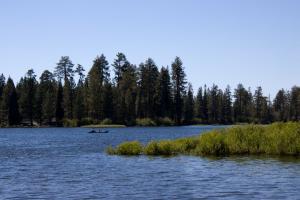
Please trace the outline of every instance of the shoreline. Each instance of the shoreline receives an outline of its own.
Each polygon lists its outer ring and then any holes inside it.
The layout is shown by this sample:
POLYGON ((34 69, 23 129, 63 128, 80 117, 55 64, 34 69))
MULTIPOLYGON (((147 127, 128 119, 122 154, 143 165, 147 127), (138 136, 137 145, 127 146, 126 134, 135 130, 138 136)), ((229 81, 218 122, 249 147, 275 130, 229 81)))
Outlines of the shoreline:
MULTIPOLYGON (((219 124, 215 123, 213 124, 190 124, 170 125, 162 125, 164 124, 158 125, 133 125, 115 124, 93 124, 77 126, 64 126, 46 125, 38 126, 36 125, 32 126, 24 125, 6 126, 0 127, 0 129, 3 128, 119 128, 138 127, 154 127, 152 128, 159 127, 177 127, 192 126, 196 127, 209 126, 240 126, 253 125, 253 123, 243 123, 223 124, 219 124)), ((254 124, 257 125, 261 125, 265 126, 266 125, 271 125, 269 124, 254 124)))

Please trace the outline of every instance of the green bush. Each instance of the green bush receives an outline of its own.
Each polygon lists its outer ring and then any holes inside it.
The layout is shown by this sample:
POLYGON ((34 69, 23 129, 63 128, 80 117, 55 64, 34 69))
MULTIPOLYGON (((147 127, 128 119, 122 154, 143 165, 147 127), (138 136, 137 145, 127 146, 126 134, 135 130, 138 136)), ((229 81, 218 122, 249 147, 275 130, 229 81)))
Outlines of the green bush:
POLYGON ((143 146, 137 141, 132 141, 130 142, 125 142, 117 146, 115 149, 109 148, 107 150, 110 154, 123 155, 139 155, 141 154, 143 150, 143 146))
POLYGON ((223 134, 219 134, 221 133, 217 131, 213 131, 208 134, 204 134, 200 136, 199 143, 193 152, 193 154, 198 155, 224 155, 228 152, 227 147, 224 142, 225 135, 223 134))
POLYGON ((93 119, 91 118, 83 118, 82 120, 81 118, 80 124, 83 125, 89 125, 93 124, 93 119))
POLYGON ((156 126, 156 124, 152 119, 148 118, 137 118, 136 121, 136 125, 139 126, 156 126))
POLYGON ((236 126, 224 131, 225 139, 225 143, 228 148, 228 151, 232 154, 258 154, 265 153, 263 146, 264 147, 266 143, 266 140, 265 129, 263 126, 255 125, 248 125, 246 126, 236 126))
POLYGON ((149 144, 145 146, 144 150, 144 154, 147 155, 161 155, 168 156, 172 155, 177 154, 177 152, 175 146, 176 144, 171 141, 167 140, 157 142, 155 141, 150 142, 149 144))
POLYGON ((175 123, 173 120, 167 117, 163 117, 165 118, 161 118, 157 119, 156 123, 158 124, 156 125, 165 126, 173 126, 175 123))
POLYGON ((198 118, 194 118, 193 120, 193 124, 203 124, 204 121, 202 119, 198 118))
POLYGON ((102 126, 103 125, 109 125, 113 124, 112 120, 108 118, 107 118, 101 121, 102 126))
POLYGON ((266 132, 270 133, 266 135, 267 145, 263 146, 267 154, 282 155, 299 155, 300 153, 300 123, 290 122, 286 123, 276 123, 271 126, 267 127, 266 128, 266 132))
POLYGON ((63 126, 66 127, 77 127, 78 125, 78 120, 72 119, 64 119, 63 122, 63 126))

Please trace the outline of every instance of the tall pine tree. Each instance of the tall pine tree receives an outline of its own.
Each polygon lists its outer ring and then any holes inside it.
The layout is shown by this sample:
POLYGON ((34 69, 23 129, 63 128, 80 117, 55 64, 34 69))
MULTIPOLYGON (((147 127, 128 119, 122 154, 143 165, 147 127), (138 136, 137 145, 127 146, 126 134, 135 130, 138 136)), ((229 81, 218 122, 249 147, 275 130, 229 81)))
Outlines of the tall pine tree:
POLYGON ((139 110, 138 112, 140 116, 138 117, 154 118, 156 109, 156 101, 155 97, 156 91, 155 83, 157 83, 158 76, 159 74, 158 69, 154 62, 151 58, 150 58, 146 60, 145 64, 143 63, 140 64, 139 71, 140 76, 139 79, 139 97, 140 105, 139 110))
POLYGON ((90 107, 90 116, 95 119, 99 120, 103 120, 104 118, 104 83, 108 82, 109 78, 109 68, 108 63, 104 55, 102 54, 99 58, 99 56, 95 59, 92 67, 88 74, 89 95, 90 107))
POLYGON ((9 77, 3 91, 2 97, 1 108, 1 114, 2 126, 11 126, 18 125, 20 121, 19 108, 17 98, 17 94, 15 86, 13 80, 9 77))
POLYGON ((35 110, 35 100, 36 92, 38 84, 36 80, 36 76, 32 68, 26 73, 26 75, 19 84, 18 88, 18 92, 20 96, 19 99, 20 112, 23 120, 27 120, 29 121, 31 126, 33 126, 33 121, 35 110))
POLYGON ((184 99, 184 123, 189 124, 191 124, 193 122, 194 116, 194 99, 192 86, 190 83, 188 86, 188 90, 187 94, 184 99))
POLYGON ((183 111, 183 97, 185 93, 186 85, 186 76, 184 70, 183 64, 180 58, 178 57, 177 56, 172 64, 172 79, 173 87, 174 107, 174 119, 176 124, 181 124, 182 117, 183 111))

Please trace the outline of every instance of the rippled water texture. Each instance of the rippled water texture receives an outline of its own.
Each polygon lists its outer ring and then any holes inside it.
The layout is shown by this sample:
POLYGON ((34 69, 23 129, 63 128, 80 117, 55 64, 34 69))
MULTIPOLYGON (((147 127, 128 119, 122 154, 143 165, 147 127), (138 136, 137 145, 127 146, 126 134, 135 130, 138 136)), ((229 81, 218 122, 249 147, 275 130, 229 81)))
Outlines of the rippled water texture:
POLYGON ((220 158, 204 158, 188 156, 181 156, 168 158, 160 157, 148 157, 144 156, 132 157, 108 156, 104 151, 108 145, 116 145, 123 141, 130 140, 138 140, 144 143, 154 139, 169 139, 194 135, 206 130, 218 127, 211 126, 198 127, 145 128, 129 128, 111 129, 109 134, 88 134, 88 129, 77 128, 73 129, 56 128, 44 129, 0 129, 0 199, 137 199, 199 199, 203 198, 216 199, 300 199, 300 160, 292 158, 281 159, 277 158, 238 157, 220 158))

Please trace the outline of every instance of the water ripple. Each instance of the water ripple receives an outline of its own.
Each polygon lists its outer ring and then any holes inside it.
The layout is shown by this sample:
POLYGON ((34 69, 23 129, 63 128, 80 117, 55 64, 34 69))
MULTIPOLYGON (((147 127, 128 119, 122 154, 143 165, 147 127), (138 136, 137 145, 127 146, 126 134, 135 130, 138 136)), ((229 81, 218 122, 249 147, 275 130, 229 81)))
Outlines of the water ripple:
POLYGON ((109 135, 95 135, 87 134, 87 129, 0 129, 0 199, 118 199, 260 199, 299 199, 300 193, 300 160, 291 158, 243 157, 213 158, 204 158, 188 156, 167 157, 148 157, 144 156, 132 157, 108 156, 103 152, 107 145, 115 145, 125 140, 139 140, 144 143, 154 139, 175 138, 189 136, 214 127, 174 127, 170 128, 140 128, 112 129, 109 135))

